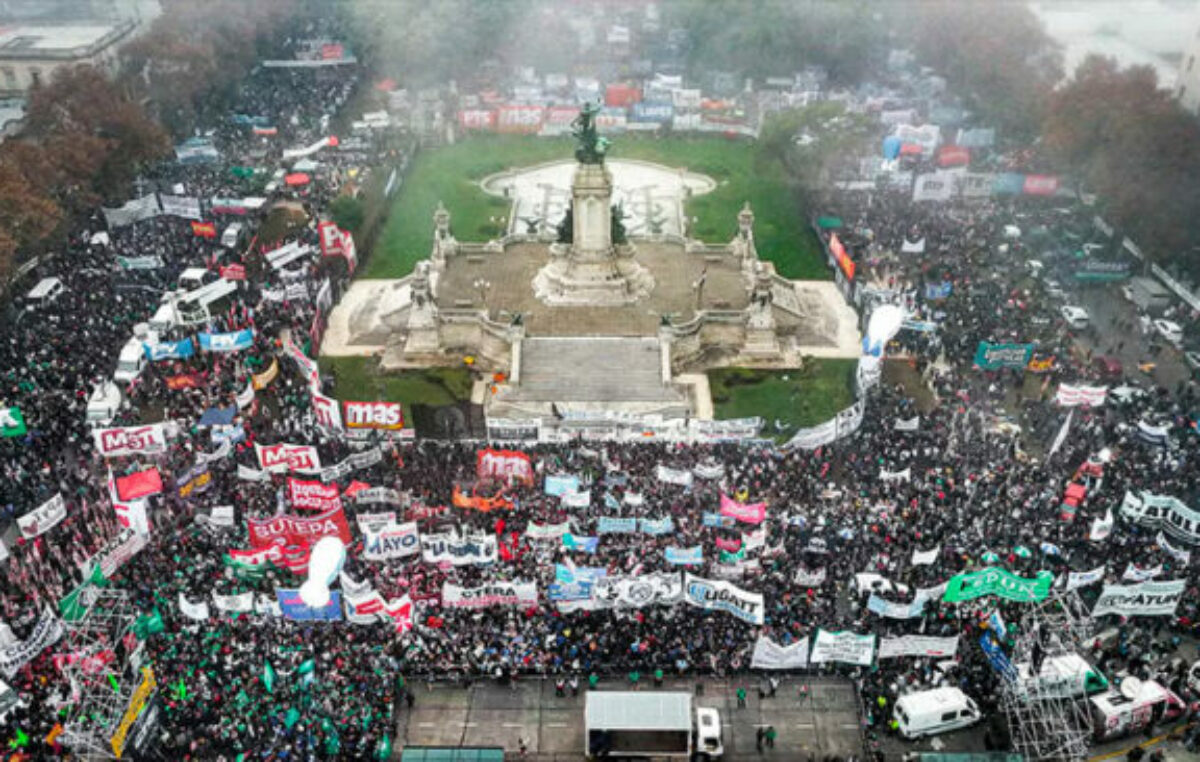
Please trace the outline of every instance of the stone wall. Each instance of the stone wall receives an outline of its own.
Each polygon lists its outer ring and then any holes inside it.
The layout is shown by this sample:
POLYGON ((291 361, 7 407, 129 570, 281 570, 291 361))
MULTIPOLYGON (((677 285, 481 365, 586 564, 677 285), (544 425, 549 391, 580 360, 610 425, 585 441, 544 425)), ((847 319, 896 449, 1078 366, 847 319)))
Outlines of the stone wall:
POLYGON ((743 311, 728 311, 706 310, 698 314, 693 320, 664 329, 664 337, 671 342, 671 365, 676 372, 699 359, 705 352, 715 350, 733 354, 739 353, 745 344, 747 316, 743 311))
POLYGON ((512 342, 520 330, 488 319, 484 313, 474 310, 444 310, 440 311, 438 319, 439 345, 446 351, 453 351, 476 357, 478 362, 490 368, 507 369, 510 363, 512 342))

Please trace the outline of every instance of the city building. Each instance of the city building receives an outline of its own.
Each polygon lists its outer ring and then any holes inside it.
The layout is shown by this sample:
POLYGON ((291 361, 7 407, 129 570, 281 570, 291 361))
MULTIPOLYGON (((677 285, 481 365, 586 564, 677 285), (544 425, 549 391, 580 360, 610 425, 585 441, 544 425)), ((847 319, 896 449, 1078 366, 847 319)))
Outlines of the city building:
POLYGON ((0 97, 23 96, 34 84, 47 82, 58 68, 87 64, 109 71, 114 64, 119 46, 133 37, 138 25, 135 20, 125 20, 111 24, 66 25, 60 26, 19 26, 0 27, 0 97))
POLYGON ((1180 64, 1179 74, 1175 86, 1175 94, 1183 107, 1194 114, 1200 112, 1200 59, 1200 26, 1197 26, 1196 31, 1192 34, 1184 51, 1180 64))

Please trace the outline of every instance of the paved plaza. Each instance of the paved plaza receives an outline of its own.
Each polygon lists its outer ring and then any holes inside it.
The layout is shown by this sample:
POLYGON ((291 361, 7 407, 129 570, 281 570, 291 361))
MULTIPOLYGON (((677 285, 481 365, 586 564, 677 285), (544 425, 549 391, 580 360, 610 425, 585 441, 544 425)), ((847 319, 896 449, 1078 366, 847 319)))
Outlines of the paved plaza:
MULTIPOLYGON (((585 691, 576 696, 555 697, 554 682, 532 679, 519 683, 516 689, 489 681, 470 687, 409 683, 417 698, 412 711, 401 710, 396 737, 405 746, 502 746, 514 756, 522 739, 527 743, 528 758, 542 762, 576 762, 584 759, 584 719, 585 691)), ((695 698, 695 705, 720 709, 727 760, 801 760, 828 755, 862 755, 857 702, 851 682, 838 679, 817 679, 805 681, 809 686, 808 698, 800 699, 799 680, 785 679, 775 697, 759 701, 755 680, 736 681, 703 679, 703 693, 695 698), (755 745, 757 727, 773 725, 779 733, 775 749, 760 756, 755 745), (736 691, 740 686, 748 690, 747 707, 737 708, 736 691)), ((640 690, 695 691, 696 681, 667 679, 659 690, 644 681, 640 690)), ((622 681, 601 681, 599 690, 625 690, 629 686, 622 681)))

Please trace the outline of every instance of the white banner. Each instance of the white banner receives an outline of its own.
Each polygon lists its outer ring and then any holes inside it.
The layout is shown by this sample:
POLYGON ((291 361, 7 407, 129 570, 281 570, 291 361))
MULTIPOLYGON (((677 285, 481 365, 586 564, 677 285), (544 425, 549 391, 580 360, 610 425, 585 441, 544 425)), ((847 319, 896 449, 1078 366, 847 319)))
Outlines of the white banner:
POLYGON ((186 617, 193 620, 200 621, 207 620, 210 616, 208 604, 206 601, 197 604, 189 602, 186 598, 183 592, 180 592, 178 600, 181 613, 186 617))
POLYGON ((236 403, 239 409, 244 409, 249 406, 254 402, 256 394, 252 380, 248 379, 246 388, 236 396, 236 403))
POLYGON ((896 419, 893 425, 894 430, 910 432, 919 430, 920 422, 920 415, 905 419, 896 419))
POLYGON ((271 477, 271 472, 258 470, 239 464, 237 467, 237 478, 241 480, 263 482, 270 481, 271 477))
POLYGON ((808 665, 809 642, 807 637, 789 646, 781 646, 765 636, 760 635, 756 641, 753 652, 751 664, 752 669, 778 670, 795 669, 805 669, 808 665))
POLYGON ((256 442, 254 445, 260 467, 265 471, 276 473, 282 473, 290 471, 305 473, 319 473, 321 469, 320 457, 316 448, 312 446, 293 445, 284 443, 264 446, 256 442))
POLYGON ((1089 386, 1061 384, 1056 394, 1056 401, 1059 405, 1071 407, 1083 405, 1095 407, 1105 405, 1108 388, 1089 386))
POLYGON ((159 212, 158 198, 153 192, 142 197, 130 200, 121 207, 117 208, 101 208, 110 229, 126 226, 140 221, 158 216, 159 212))
POLYGON ((911 482, 911 466, 901 471, 890 472, 880 469, 879 476, 880 481, 887 483, 900 481, 907 482, 911 482))
POLYGON ((861 666, 868 666, 872 663, 876 637, 874 634, 860 635, 850 631, 832 632, 818 630, 810 657, 811 663, 816 664, 831 662, 853 664, 861 666))
POLYGON ((200 199, 193 197, 159 194, 163 215, 171 215, 193 220, 202 220, 200 199))
POLYGON ((929 201, 938 202, 948 201, 953 197, 956 187, 954 175, 949 173, 935 172, 918 176, 914 185, 912 201, 917 202, 929 201))
POLYGON ((565 534, 571 531, 569 520, 556 524, 539 524, 532 522, 528 524, 525 532, 525 536, 534 540, 559 540, 565 534))
POLYGON ((497 560, 498 551, 497 538, 492 535, 468 535, 460 538, 456 533, 444 533, 440 534, 421 534, 420 539, 422 550, 422 556, 425 562, 434 564, 447 563, 457 566, 475 564, 491 564, 497 560))
POLYGON ((704 609, 722 611, 755 625, 761 625, 764 621, 764 600, 762 594, 746 592, 730 582, 708 580, 685 572, 684 600, 690 605, 704 609))
POLYGON ((234 508, 231 504, 222 506, 216 506, 211 509, 209 519, 209 523, 214 526, 227 527, 233 527, 235 519, 234 508))
POLYGON ((683 593, 681 574, 668 572, 666 573, 648 573, 635 576, 598 578, 594 581, 592 591, 592 600, 596 608, 626 607, 641 608, 652 605, 672 605, 678 603, 683 593))
POLYGON ((940 554, 941 547, 939 546, 927 551, 918 551, 914 549, 911 560, 912 565, 917 566, 934 564, 940 554))
POLYGON ((538 602, 536 584, 516 582, 494 582, 477 587, 465 588, 446 582, 442 589, 442 605, 447 608, 483 608, 493 606, 512 606, 529 607, 536 606, 538 602))
POLYGON ((1067 590, 1071 591, 1103 580, 1106 573, 1106 566, 1102 566, 1086 572, 1069 572, 1067 579, 1067 590))
POLYGON ((1096 518, 1093 520, 1089 534, 1089 540, 1095 542, 1103 541, 1110 536, 1114 525, 1114 519, 1111 508, 1107 509, 1104 519, 1096 518))
POLYGON ((693 474, 698 478, 708 480, 719 480, 724 474, 724 467, 720 464, 701 464, 693 468, 693 474))
POLYGON ((1145 582, 1136 585, 1126 586, 1106 585, 1096 603, 1091 613, 1093 617, 1109 614, 1118 614, 1124 616, 1172 616, 1183 593, 1186 585, 1186 578, 1163 582, 1145 582))
POLYGON ((416 522, 409 522, 402 524, 387 526, 381 529, 364 531, 363 557, 368 560, 383 561, 413 556, 420 552, 421 546, 416 522))
POLYGON ((1146 581, 1154 578, 1162 574, 1164 570, 1162 564, 1152 568, 1146 569, 1141 569, 1130 563, 1123 574, 1122 579, 1127 581, 1140 582, 1146 581))
POLYGON ((164 424, 154 424, 146 426, 97 429, 93 434, 96 448, 103 457, 110 457, 160 453, 166 450, 167 442, 164 424))
POLYGON ((26 664, 38 656, 42 651, 58 642, 66 634, 62 623, 50 607, 46 607, 29 637, 0 650, 0 671, 10 680, 26 664))
POLYGON ((18 518, 17 522, 22 535, 26 539, 32 539, 44 533, 58 524, 66 517, 66 505, 60 492, 31 512, 18 518))
POLYGON ((880 660, 905 656, 922 657, 953 658, 957 654, 958 636, 945 638, 915 635, 906 635, 899 637, 885 637, 880 641, 878 657, 880 660))
POLYGON ((691 487, 693 482, 693 474, 689 471, 669 468, 662 465, 658 465, 656 471, 656 477, 661 482, 687 487, 691 487))
MULTIPOLYGON (((391 525, 396 524, 397 517, 395 511, 386 511, 388 512, 368 513, 357 513, 356 520, 361 532, 365 533, 369 531, 378 531, 391 525)), ((362 493, 356 493, 356 496, 362 493)))
POLYGON ((795 584, 802 587, 817 587, 823 584, 826 579, 826 569, 822 568, 814 571, 798 568, 794 578, 795 584))
POLYGON ((1185 567, 1190 564, 1190 551, 1177 548, 1171 545, 1164 533, 1160 530, 1156 538, 1156 543, 1173 558, 1185 567))
POLYGON ((253 611, 255 607, 253 592, 248 592, 238 595, 227 596, 213 593, 213 601, 218 610, 229 613, 247 613, 253 611))

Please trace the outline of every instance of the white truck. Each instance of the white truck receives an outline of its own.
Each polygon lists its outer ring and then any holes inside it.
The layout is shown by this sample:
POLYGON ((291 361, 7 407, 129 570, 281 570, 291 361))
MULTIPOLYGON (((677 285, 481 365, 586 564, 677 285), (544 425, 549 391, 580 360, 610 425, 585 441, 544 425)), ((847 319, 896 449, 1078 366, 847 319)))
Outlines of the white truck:
POLYGON ((1106 690, 1110 684, 1104 675, 1081 656, 1075 653, 1046 657, 1035 675, 1031 662, 1020 662, 1015 665, 1018 676, 1016 686, 1017 694, 1025 701, 1071 698, 1079 698, 1106 690))
POLYGON ((659 759, 694 759, 718 760, 723 756, 723 743, 720 714, 715 708, 693 706, 693 695, 685 692, 625 692, 593 691, 587 694, 585 710, 585 753, 589 759, 639 757, 659 759))

